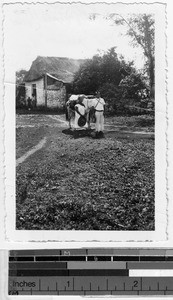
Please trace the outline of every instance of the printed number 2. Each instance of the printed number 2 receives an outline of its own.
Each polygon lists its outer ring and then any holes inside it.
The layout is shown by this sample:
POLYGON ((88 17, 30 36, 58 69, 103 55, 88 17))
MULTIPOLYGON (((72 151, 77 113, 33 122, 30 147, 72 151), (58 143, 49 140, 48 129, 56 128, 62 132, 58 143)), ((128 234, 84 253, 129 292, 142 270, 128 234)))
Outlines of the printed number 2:
POLYGON ((134 281, 134 285, 132 286, 137 287, 138 287, 138 281, 134 281))

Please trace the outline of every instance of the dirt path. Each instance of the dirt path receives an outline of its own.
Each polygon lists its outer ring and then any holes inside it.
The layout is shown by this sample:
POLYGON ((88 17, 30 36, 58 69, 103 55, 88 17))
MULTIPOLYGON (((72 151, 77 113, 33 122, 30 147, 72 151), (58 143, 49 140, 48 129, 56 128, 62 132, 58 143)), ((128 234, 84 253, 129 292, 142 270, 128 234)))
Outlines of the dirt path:
MULTIPOLYGON (((118 126, 110 124, 105 124, 105 132, 117 131, 121 131, 122 133, 126 133, 136 135, 134 134, 139 135, 145 135, 154 136, 154 132, 140 131, 135 131, 129 130, 131 131, 121 129, 121 130, 119 129, 123 126, 118 126)), ((68 126, 68 122, 64 120, 62 116, 58 116, 46 115, 56 121, 60 122, 61 125, 59 126, 64 127, 64 125, 68 126)), ((91 123, 91 128, 94 128, 95 126, 95 124, 93 123, 91 123)))
POLYGON ((16 167, 20 164, 24 162, 26 159, 37 151, 41 149, 45 144, 47 139, 45 138, 47 137, 44 138, 35 146, 30 150, 26 152, 26 153, 16 160, 16 167))
MULTIPOLYGON (((52 116, 46 115, 24 116, 17 116, 16 145, 17 162, 16 177, 16 228, 24 230, 145 230, 154 230, 154 139, 148 134, 131 133, 137 128, 129 127, 125 128, 123 122, 105 126, 105 139, 94 139, 87 135, 87 130, 78 130, 79 136, 75 137, 72 132, 68 132, 68 125, 63 116, 52 116), (121 131, 130 129, 127 133, 121 131)), ((146 129, 141 127, 141 131, 146 129)))
MULTIPOLYGON (((30 128, 43 126, 45 125, 49 127, 58 127, 66 129, 68 129, 69 124, 68 121, 65 120, 65 116, 63 115, 44 115, 43 120, 41 123, 39 118, 38 122, 37 124, 34 120, 34 124, 30 124, 30 121, 25 124, 22 124, 20 121, 19 124, 15 127, 20 128, 30 128), (51 122, 51 120, 53 121, 55 122, 51 122)), ((153 136, 154 138, 154 132, 152 131, 147 131, 142 128, 137 130, 136 129, 128 128, 128 126, 116 125, 108 123, 110 122, 105 122, 105 132, 113 132, 125 134, 131 134, 134 136, 136 135, 138 138, 138 135, 149 136, 153 136)), ((93 123, 91 123, 91 128, 93 129, 95 128, 95 124, 93 123)), ((35 115, 31 115, 30 117, 35 119, 35 115)), ((79 126, 79 129, 83 129, 85 128, 80 128, 79 126)))
MULTIPOLYGON (((62 133, 66 135, 70 135, 74 138, 82 138, 90 136, 90 132, 87 131, 86 128, 79 128, 79 130, 73 131, 69 131, 68 127, 68 123, 63 115, 50 115, 36 116, 31 115, 31 116, 24 117, 20 116, 17 120, 17 127, 18 133, 17 140, 17 157, 16 166, 22 163, 30 156, 43 147, 45 143, 46 137, 49 138, 52 131, 57 130, 58 134, 62 133), (38 143, 39 139, 41 141, 38 143)), ((154 132, 148 131, 143 131, 146 129, 141 128, 140 132, 138 127, 138 130, 117 124, 110 124, 106 122, 105 125, 105 134, 106 138, 121 139, 127 138, 132 140, 135 139, 154 139, 154 132)), ((96 124, 92 123, 90 128, 94 129, 95 125, 96 124)))
POLYGON ((46 115, 52 119, 57 121, 60 122, 61 126, 63 123, 63 128, 65 124, 67 127, 69 123, 67 123, 69 122, 64 120, 59 116, 46 115))

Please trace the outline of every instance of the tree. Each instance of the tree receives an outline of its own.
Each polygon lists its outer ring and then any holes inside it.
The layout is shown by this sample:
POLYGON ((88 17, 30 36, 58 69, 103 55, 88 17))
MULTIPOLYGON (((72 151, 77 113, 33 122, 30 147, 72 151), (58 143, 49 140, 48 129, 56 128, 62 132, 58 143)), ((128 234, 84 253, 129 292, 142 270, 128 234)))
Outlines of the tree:
POLYGON ((105 100, 107 104, 107 111, 109 114, 122 113, 124 109, 125 105, 132 104, 137 102, 140 106, 141 97, 139 95, 142 89, 146 89, 146 84, 144 78, 139 74, 138 74, 133 65, 133 62, 126 62, 122 56, 118 57, 114 47, 103 54, 99 54, 94 56, 80 67, 79 71, 76 73, 73 84, 72 93, 79 94, 94 94, 98 90, 100 91, 102 96, 105 100))
POLYGON ((146 58, 146 62, 145 66, 148 74, 151 97, 154 97, 154 90, 155 74, 154 76, 155 69, 155 65, 154 50, 155 52, 154 43, 154 20, 152 15, 150 14, 141 14, 130 16, 132 17, 124 18, 122 15, 113 13, 114 14, 110 14, 107 18, 111 20, 117 25, 127 25, 127 30, 126 34, 131 38, 131 44, 134 46, 139 46, 141 47, 146 58))
POLYGON ((22 107, 24 106, 25 92, 25 84, 23 82, 25 76, 27 72, 26 70, 22 69, 16 72, 16 107, 22 107), (22 102, 21 100, 22 98, 22 102))
POLYGON ((76 73, 73 84, 73 92, 76 93, 93 94, 98 90, 106 83, 111 83, 118 86, 123 77, 130 73, 133 68, 133 63, 126 63, 123 58, 124 57, 119 58, 115 50, 115 46, 106 52, 102 55, 98 54, 94 56, 81 66, 78 72, 76 73))
POLYGON ((73 84, 73 89, 74 93, 79 94, 83 93, 86 94, 90 94, 95 93, 99 86, 99 82, 101 78, 100 69, 101 59, 99 55, 95 55, 92 59, 88 59, 84 64, 82 64, 79 70, 75 75, 74 81, 73 84))
POLYGON ((23 80, 27 72, 26 70, 22 69, 16 72, 16 83, 18 84, 23 83, 23 80))
MULTIPOLYGON (((147 92, 147 91, 144 79, 142 78, 141 74, 140 74, 136 72, 132 72, 131 74, 127 76, 123 79, 121 81, 119 85, 121 88, 122 98, 127 98, 136 100, 140 100, 141 94, 143 90, 146 90, 146 94, 147 92)), ((147 97, 147 94, 146 95, 147 97)))

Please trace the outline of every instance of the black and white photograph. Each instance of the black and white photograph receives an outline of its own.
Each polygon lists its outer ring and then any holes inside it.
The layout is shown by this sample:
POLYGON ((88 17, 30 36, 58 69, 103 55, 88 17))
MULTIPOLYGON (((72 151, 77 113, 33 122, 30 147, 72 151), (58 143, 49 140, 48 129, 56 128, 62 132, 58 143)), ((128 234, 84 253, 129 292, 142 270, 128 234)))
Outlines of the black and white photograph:
MULTIPOLYGON (((4 40, 4 47, 9 50, 4 60, 8 69, 6 78, 12 69, 16 72, 5 80, 14 87, 13 97, 7 105, 14 105, 15 125, 13 131, 15 138, 15 217, 15 231, 58 231, 141 232, 155 232, 158 218, 155 216, 162 213, 156 205, 158 193, 156 189, 158 154, 158 150, 160 146, 160 167, 165 173, 163 156, 165 141, 156 141, 156 134, 164 137, 165 116, 158 110, 165 106, 165 98, 160 106, 160 99, 165 91, 164 71, 165 61, 165 53, 164 29, 158 31, 158 14, 164 10, 163 5, 152 6, 143 4, 135 5, 97 3, 88 5, 80 3, 28 4, 18 4, 5 7, 4 27, 7 31, 4 40), (156 67, 161 79, 156 74, 156 67), (158 47, 158 39, 162 47, 158 47)), ((166 205, 165 187, 160 192, 163 204, 166 205)), ((165 24, 164 16, 159 25, 165 24)), ((160 229, 161 237, 166 228, 160 229)), ((165 221, 163 216, 163 226, 165 221)))

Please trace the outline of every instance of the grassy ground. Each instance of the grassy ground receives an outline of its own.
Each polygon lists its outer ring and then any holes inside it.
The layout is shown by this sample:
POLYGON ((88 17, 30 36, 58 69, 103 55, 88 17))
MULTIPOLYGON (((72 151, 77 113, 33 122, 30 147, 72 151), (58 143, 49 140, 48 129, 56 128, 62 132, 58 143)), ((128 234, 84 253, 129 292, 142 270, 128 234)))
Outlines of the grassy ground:
POLYGON ((144 130, 148 132, 154 132, 154 120, 153 116, 149 115, 140 115, 138 116, 134 116, 130 117, 126 116, 116 116, 107 118, 105 123, 108 124, 106 123, 112 124, 116 126, 116 125, 123 129, 132 130, 137 131, 144 130))
MULTIPOLYGON (((42 137, 46 137, 47 141, 45 146, 27 159, 17 167, 16 176, 16 205, 17 210, 16 221, 16 229, 75 230, 154 230, 154 140, 152 136, 148 136, 124 133, 119 130, 105 132, 105 139, 95 140, 88 136, 82 136, 75 138, 66 131, 65 126, 45 115, 25 116, 17 117, 17 158, 24 154, 30 148, 38 143, 42 137)), ((144 131, 147 126, 147 131, 153 130, 153 120, 148 122, 146 126, 137 126, 142 118, 131 117, 127 119, 119 116, 119 121, 115 118, 106 119, 106 123, 128 127, 129 132, 137 128, 144 131)))

